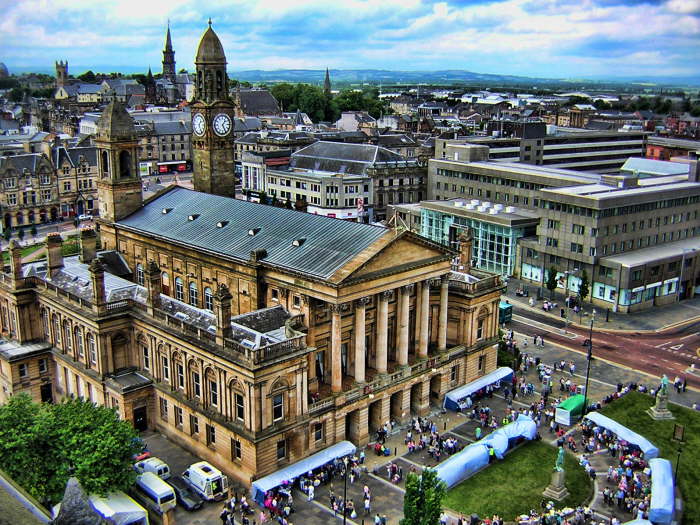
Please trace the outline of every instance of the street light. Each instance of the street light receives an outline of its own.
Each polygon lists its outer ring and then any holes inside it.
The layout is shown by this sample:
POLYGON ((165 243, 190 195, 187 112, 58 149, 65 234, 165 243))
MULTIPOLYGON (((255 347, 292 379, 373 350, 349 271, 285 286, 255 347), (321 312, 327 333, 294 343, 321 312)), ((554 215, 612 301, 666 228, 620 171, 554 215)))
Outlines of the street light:
POLYGON ((343 525, 346 525, 347 509, 347 488, 348 466, 348 458, 347 456, 343 458, 344 466, 345 464, 344 475, 344 482, 343 505, 343 525))
POLYGON ((590 320, 590 321, 587 356, 587 365, 586 378, 584 390, 584 407, 583 412, 585 416, 588 410, 587 400, 589 380, 591 360, 592 358, 592 337, 593 325, 595 318, 596 313, 595 309, 593 309, 590 320))
POLYGON ((685 260, 685 254, 688 252, 694 252, 697 250, 694 248, 684 248, 682 251, 682 257, 680 271, 679 276, 679 280, 677 288, 677 301, 680 302, 680 295, 682 282, 683 272, 685 260))

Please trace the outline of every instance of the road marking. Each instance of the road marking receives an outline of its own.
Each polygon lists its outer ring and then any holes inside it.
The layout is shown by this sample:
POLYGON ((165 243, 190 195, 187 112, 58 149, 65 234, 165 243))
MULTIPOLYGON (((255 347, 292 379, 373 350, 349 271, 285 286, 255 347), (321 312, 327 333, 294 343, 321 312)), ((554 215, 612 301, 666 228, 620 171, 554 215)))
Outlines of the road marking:
POLYGON ((673 350, 679 350, 684 346, 682 343, 680 344, 669 347, 673 350))
POLYGON ((694 337, 698 335, 698 332, 695 333, 691 334, 690 334, 680 338, 680 340, 683 340, 689 338, 694 337))
POLYGON ((556 328, 546 324, 515 314, 513 314, 513 319, 524 324, 529 325, 539 325, 541 329, 553 334, 562 335, 570 339, 576 339, 580 337, 577 334, 569 332, 564 331, 562 334, 562 328, 556 328))
POLYGON ((666 342, 655 346, 655 348, 661 348, 672 343, 672 341, 668 341, 666 342))

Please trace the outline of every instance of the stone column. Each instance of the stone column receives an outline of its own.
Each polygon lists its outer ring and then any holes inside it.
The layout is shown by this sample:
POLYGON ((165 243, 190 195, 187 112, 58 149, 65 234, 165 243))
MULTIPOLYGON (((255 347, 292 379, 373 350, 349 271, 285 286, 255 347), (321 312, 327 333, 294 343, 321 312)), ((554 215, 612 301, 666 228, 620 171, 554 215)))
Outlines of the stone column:
POLYGON ((402 286, 400 290, 399 301, 398 324, 399 336, 398 338, 399 342, 397 356, 397 361, 400 366, 404 366, 408 364, 409 327, 409 299, 414 287, 412 285, 402 286))
POLYGON ((415 284, 416 288, 416 297, 414 309, 415 322, 414 325, 414 333, 413 337, 414 341, 414 349, 417 355, 419 352, 419 344, 421 329, 422 296, 423 294, 423 283, 419 282, 415 284))
POLYGON ((430 319, 429 315, 430 311, 430 282, 426 280, 422 284, 421 293, 420 310, 419 314, 420 320, 420 332, 418 352, 418 358, 426 358, 428 355, 428 350, 430 326, 430 319))
POLYGON ((387 373, 387 355, 388 323, 388 302, 392 292, 386 291, 379 294, 377 308, 376 335, 376 369, 378 373, 387 373))
POLYGON ((214 298, 214 311, 216 319, 216 344, 220 346, 224 346, 224 340, 232 336, 231 317, 231 305, 232 297, 226 285, 220 284, 214 298))
POLYGON ((441 352, 446 350, 447 344, 448 297, 448 275, 441 276, 440 301, 439 317, 438 340, 438 350, 441 352))
POLYGON ((342 324, 341 309, 341 305, 330 304, 329 308, 331 312, 331 364, 332 380, 331 389, 333 393, 342 392, 342 378, 341 333, 342 324))
POLYGON ((369 297, 364 297, 356 301, 355 306, 355 324, 354 328, 355 336, 355 346, 354 373, 355 381, 360 383, 365 381, 365 368, 366 364, 365 360, 366 352, 365 342, 366 330, 365 322, 366 306, 369 302, 369 297))

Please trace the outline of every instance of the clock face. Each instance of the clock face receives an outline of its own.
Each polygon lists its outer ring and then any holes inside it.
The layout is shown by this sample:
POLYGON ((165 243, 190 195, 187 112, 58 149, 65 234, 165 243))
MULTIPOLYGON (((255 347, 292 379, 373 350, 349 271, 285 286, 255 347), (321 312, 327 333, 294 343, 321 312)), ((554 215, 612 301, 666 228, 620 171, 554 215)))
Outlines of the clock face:
POLYGON ((231 121, 230 117, 226 114, 221 113, 215 116, 213 120, 213 128, 215 133, 220 136, 224 136, 228 134, 231 128, 231 121))
POLYGON ((204 134, 206 127, 206 123, 205 119, 201 113, 196 113, 192 119, 192 125, 193 131, 196 135, 200 136, 204 134))

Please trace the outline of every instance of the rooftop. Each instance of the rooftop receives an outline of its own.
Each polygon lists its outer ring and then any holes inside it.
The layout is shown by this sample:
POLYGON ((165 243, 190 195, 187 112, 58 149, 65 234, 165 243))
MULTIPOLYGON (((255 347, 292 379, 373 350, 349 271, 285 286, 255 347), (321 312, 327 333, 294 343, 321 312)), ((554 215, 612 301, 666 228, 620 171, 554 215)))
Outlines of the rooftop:
POLYGON ((700 250, 700 238, 694 237, 670 243, 667 243, 620 254, 600 258, 600 264, 612 264, 631 268, 636 266, 654 261, 659 261, 674 257, 682 257, 684 252, 687 253, 691 250, 700 250))
POLYGON ((641 158, 628 158, 620 169, 622 172, 637 172, 640 177, 643 176, 689 175, 689 164, 641 158))

